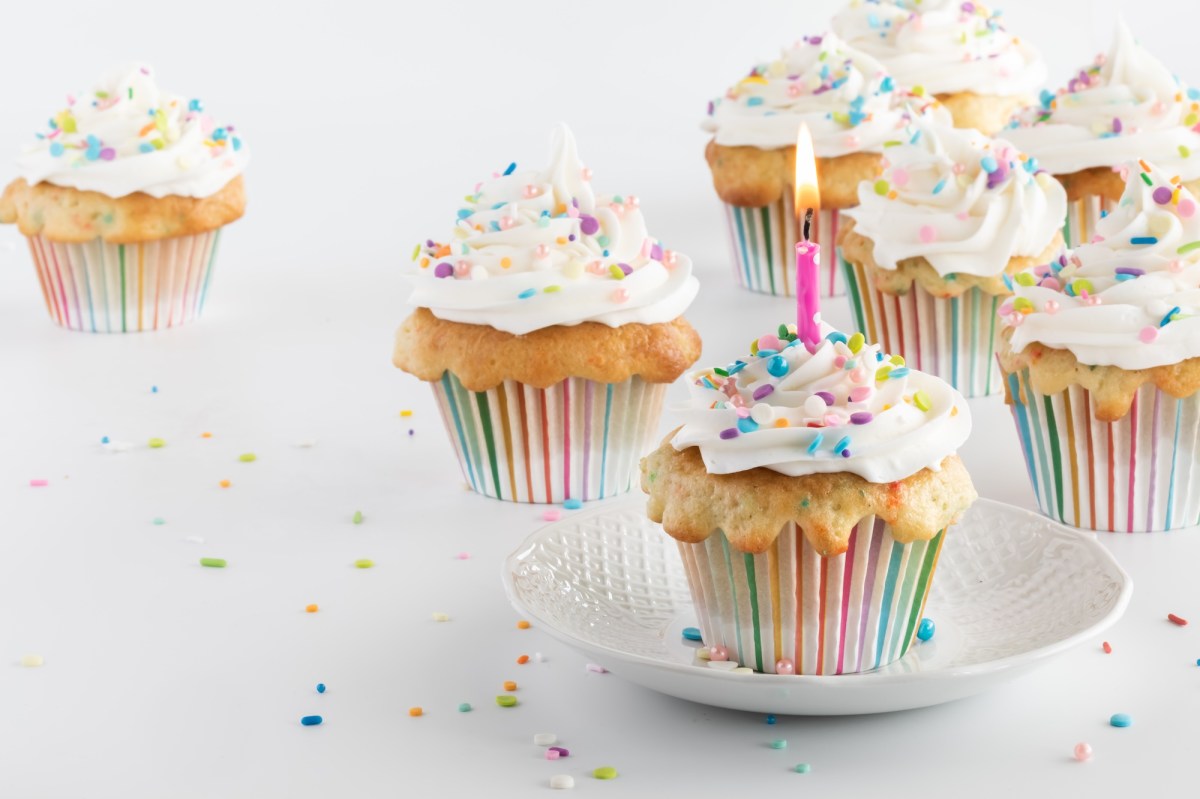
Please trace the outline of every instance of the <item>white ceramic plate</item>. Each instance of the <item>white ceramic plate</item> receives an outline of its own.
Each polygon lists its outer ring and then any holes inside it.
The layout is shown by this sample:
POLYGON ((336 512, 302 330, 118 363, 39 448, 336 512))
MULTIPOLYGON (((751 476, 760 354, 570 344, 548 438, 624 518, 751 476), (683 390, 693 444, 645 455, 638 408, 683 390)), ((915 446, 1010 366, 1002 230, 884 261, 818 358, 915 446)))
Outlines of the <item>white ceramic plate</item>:
POLYGON ((705 704, 751 711, 806 715, 837 715, 885 712, 933 705, 973 695, 1028 671, 1113 625, 1126 610, 1133 582, 1092 534, 1067 528, 1029 511, 980 499, 946 538, 925 615, 937 623, 934 639, 915 645, 903 659, 873 673, 821 677, 731 673, 709 668, 694 656, 698 645, 682 639, 682 628, 697 625, 682 564, 674 541, 644 515, 644 499, 631 499, 569 517, 535 532, 506 560, 503 578, 511 603, 538 626, 623 678, 667 694, 705 704))

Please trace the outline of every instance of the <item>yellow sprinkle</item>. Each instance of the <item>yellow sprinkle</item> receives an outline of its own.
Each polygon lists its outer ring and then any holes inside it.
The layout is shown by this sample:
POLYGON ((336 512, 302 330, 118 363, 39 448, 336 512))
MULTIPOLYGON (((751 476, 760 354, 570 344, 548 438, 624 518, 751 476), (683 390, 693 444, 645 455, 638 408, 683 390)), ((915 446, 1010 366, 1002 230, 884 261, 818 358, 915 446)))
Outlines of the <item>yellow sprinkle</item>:
POLYGON ((209 439, 213 437, 211 432, 202 432, 201 437, 205 439, 209 439))
POLYGON ((166 443, 164 439, 155 437, 148 440, 148 446, 151 448, 162 448, 166 443))
POLYGON ((219 486, 222 488, 227 488, 231 486, 231 481, 227 479, 219 481, 219 486))
POLYGON ((611 264, 609 268, 609 272, 612 277, 617 280, 623 280, 626 276, 623 270, 616 264, 611 264))
POLYGON ((447 622, 450 620, 450 616, 443 612, 433 612, 432 617, 433 621, 438 622, 447 622))
POLYGON ((764 85, 768 84, 767 78, 758 75, 751 75, 739 81, 739 85, 744 84, 754 84, 764 85))
POLYGON ((921 85, 917 85, 912 87, 911 91, 913 95, 919 97, 923 97, 925 93, 925 88, 921 85))
POLYGON ((421 247, 420 242, 414 248, 412 258, 413 262, 417 260, 420 253, 421 247))
POLYGON ((561 246, 561 245, 565 245, 568 241, 566 237, 560 236, 556 238, 556 243, 561 246))
POLYGON ((424 257, 420 259, 419 264, 421 268, 427 268, 430 264, 430 258, 424 257))
POLYGON ((517 690, 517 683, 511 680, 503 682, 503 690, 511 692, 517 690))
POLYGON ((883 365, 876 370, 875 375, 875 379, 877 382, 887 380, 893 367, 890 365, 883 365))
POLYGON ((958 410, 957 406, 953 406, 951 412, 951 416, 957 416, 959 411, 958 410))
POLYGON ((905 360, 902 356, 894 355, 889 358, 890 362, 896 366, 901 367, 905 365, 905 360))
POLYGON ((1184 124, 1190 127, 1196 123, 1200 117, 1198 117, 1196 113, 1189 113, 1184 119, 1184 124))
POLYGON ((405 418, 413 416, 413 411, 409 409, 402 409, 399 415, 405 418))
POLYGON ((239 456, 239 461, 248 463, 256 460, 256 455, 253 453, 245 453, 239 456))
POLYGON ((364 559, 366 558, 356 560, 353 565, 357 568, 362 569, 366 569, 371 568, 376 564, 370 559, 364 559))
POLYGON ((883 407, 883 411, 885 411, 889 410, 892 406, 890 403, 886 403, 883 407))
POLYGON ((855 332, 849 339, 847 343, 850 350, 853 354, 857 354, 861 349, 865 342, 865 336, 860 332, 855 332))
POLYGON ((543 291, 545 293, 556 293, 561 291, 561 286, 557 285, 551 285, 544 288, 543 291))
POLYGON ((31 654, 23 655, 20 661, 21 666, 28 668, 34 668, 44 666, 44 659, 41 655, 31 654))
POLYGON ((512 264, 511 258, 507 257, 502 257, 500 261, 501 268, 510 268, 512 264))
POLYGON ((922 390, 919 390, 913 394, 913 401, 917 408, 928 413, 932 406, 932 402, 927 393, 922 390))

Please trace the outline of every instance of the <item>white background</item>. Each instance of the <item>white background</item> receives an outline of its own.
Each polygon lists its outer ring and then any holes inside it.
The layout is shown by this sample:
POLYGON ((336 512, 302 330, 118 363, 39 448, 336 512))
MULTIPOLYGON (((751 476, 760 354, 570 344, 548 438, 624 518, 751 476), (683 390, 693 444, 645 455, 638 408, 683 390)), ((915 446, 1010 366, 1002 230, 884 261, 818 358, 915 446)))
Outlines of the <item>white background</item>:
MULTIPOLYGON (((0 229, 0 797, 428 796, 471 789, 501 796, 538 795, 552 773, 572 773, 586 795, 631 796, 775 792, 1012 795, 1162 793, 1191 775, 1200 717, 1200 639, 1163 621, 1167 611, 1200 617, 1195 575, 1200 549, 1195 533, 1101 537, 1135 578, 1135 598, 1105 657, 1094 642, 991 694, 942 707, 876 717, 783 720, 772 729, 760 717, 676 701, 584 669, 585 659, 536 630, 518 631, 499 584, 500 560, 540 523, 541 508, 498 503, 466 493, 426 387, 390 366, 391 333, 406 313, 402 275, 414 242, 449 230, 459 196, 507 162, 540 165, 553 122, 571 123, 600 192, 638 193, 653 233, 694 258, 704 288, 690 316, 713 362, 726 361, 765 325, 792 318, 791 303, 733 290, 720 212, 710 185, 698 123, 707 101, 787 41, 821 30, 837 4, 812 2, 558 3, 319 4, 25 3, 5 7, 0 63, 0 153, 16 153, 66 98, 111 66, 136 58, 154 64, 163 87, 202 99, 217 119, 234 123, 252 149, 247 216, 226 231, 204 320, 163 334, 100 336, 64 332, 49 324, 23 242, 12 228, 0 229), (536 731, 557 731, 573 758, 549 764, 529 741, 536 731), (506 678, 518 681, 521 706, 504 711, 492 703, 506 678), (1084 766, 1069 757, 1076 741, 1089 740, 1098 754, 1084 766), (585 776, 598 765, 615 765, 622 777, 606 784, 585 776), (122 455, 101 450, 102 435, 136 444, 122 455), (227 557, 226 571, 198 568, 199 556, 227 557), (1131 712, 1134 728, 1110 729, 1108 716, 1131 712), (324 727, 300 728, 297 719, 312 712, 326 716, 324 727), (537 651, 547 662, 517 667, 515 656, 537 651), (47 658, 41 670, 16 665, 31 652, 47 658), (350 568, 358 557, 374 558, 375 570, 350 568), (788 771, 802 760, 814 766, 806 777, 788 771), (765 745, 776 736, 790 740, 782 753, 765 745)), ((1106 46, 1118 4, 1139 38, 1187 80, 1200 83, 1193 28, 1174 2, 1011 2, 1005 6, 1008 27, 1042 48, 1055 86, 1106 46)), ((977 431, 963 452, 982 495, 1033 505, 1007 412, 995 397, 972 402, 977 431)), ((826 306, 831 322, 850 324, 842 300, 826 306)))

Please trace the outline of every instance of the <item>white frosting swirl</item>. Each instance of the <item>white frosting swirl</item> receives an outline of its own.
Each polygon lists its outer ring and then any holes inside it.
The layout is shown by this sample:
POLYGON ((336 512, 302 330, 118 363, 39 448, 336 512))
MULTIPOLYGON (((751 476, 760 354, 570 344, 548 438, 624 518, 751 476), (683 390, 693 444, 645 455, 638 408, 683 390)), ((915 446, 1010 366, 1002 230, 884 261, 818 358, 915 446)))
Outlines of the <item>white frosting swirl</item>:
POLYGON ((1062 186, 1046 173, 1033 174, 1034 165, 1003 140, 991 139, 976 131, 916 123, 911 129, 907 144, 886 149, 886 168, 878 181, 859 184, 859 205, 842 212, 855 220, 855 230, 873 241, 875 262, 883 269, 894 270, 903 259, 921 256, 943 277, 955 273, 991 278, 1003 272, 1012 256, 1039 256, 1053 239, 1066 212, 1066 194, 1062 186))
POLYGON ((544 170, 516 173, 514 163, 504 174, 478 185, 461 210, 449 243, 428 241, 414 253, 421 272, 411 277, 414 290, 408 301, 448 321, 485 325, 517 335, 550 326, 597 322, 613 327, 631 323, 653 324, 673 321, 690 305, 699 288, 688 257, 664 249, 648 232, 636 196, 593 198, 589 171, 579 161, 573 136, 564 124, 553 132, 551 165, 544 170))
POLYGON ((875 59, 845 46, 833 33, 821 37, 808 37, 783 52, 781 59, 757 66, 722 98, 712 101, 703 128, 714 133, 716 142, 724 146, 753 146, 765 149, 794 147, 801 122, 809 126, 817 157, 835 157, 859 151, 880 152, 915 113, 935 115, 948 121, 946 109, 895 89, 894 82, 875 59))
POLYGON ((205 197, 215 194, 245 169, 250 152, 231 126, 219 126, 203 110, 201 102, 160 91, 150 67, 137 64, 111 72, 90 93, 68 100, 68 107, 51 118, 49 130, 18 158, 19 173, 31 184, 42 182, 119 197, 140 191, 156 198, 168 196, 205 197))
POLYGON ((1016 145, 1039 160, 1041 167, 1059 176, 1089 168, 1113 166, 1141 157, 1188 181, 1200 176, 1200 92, 1181 83, 1166 66, 1138 44, 1123 21, 1118 21, 1112 48, 1107 56, 1098 56, 1095 65, 1078 73, 1057 95, 1043 90, 1040 106, 1025 110, 1014 119, 1004 136, 1016 145))
POLYGON ((723 369, 702 370, 691 374, 691 400, 677 411, 685 421, 671 442, 677 450, 698 446, 709 474, 725 474, 763 467, 791 476, 838 472, 854 473, 875 484, 899 480, 926 468, 939 469, 944 458, 955 453, 970 434, 969 408, 960 393, 933 375, 907 369, 901 358, 884 356, 878 345, 866 345, 860 333, 849 338, 824 326, 826 337, 810 354, 790 326, 761 338, 752 345, 752 355, 723 369))
POLYGON ((928 92, 939 94, 969 91, 976 94, 1002 96, 1026 95, 1031 98, 1046 79, 1046 67, 1039 53, 1031 46, 1008 33, 1000 23, 1000 12, 991 12, 980 3, 955 0, 853 0, 832 22, 834 31, 850 45, 878 59, 898 83, 905 87, 921 86, 928 92))
POLYGON ((1083 365, 1112 365, 1129 371, 1170 364, 1200 356, 1200 207, 1192 194, 1153 166, 1145 173, 1135 161, 1128 165, 1127 185, 1117 208, 1098 222, 1096 240, 1062 256, 1058 261, 1018 275, 1014 299, 1000 308, 1006 324, 1013 327, 1011 346, 1017 353, 1033 342, 1071 351, 1083 365))

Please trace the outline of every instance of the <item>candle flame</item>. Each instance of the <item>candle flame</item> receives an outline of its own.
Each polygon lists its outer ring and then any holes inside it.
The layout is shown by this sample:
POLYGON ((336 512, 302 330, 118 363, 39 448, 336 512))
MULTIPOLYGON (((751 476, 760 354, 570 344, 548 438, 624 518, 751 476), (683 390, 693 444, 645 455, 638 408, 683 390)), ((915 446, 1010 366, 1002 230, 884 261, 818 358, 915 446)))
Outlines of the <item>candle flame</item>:
POLYGON ((807 125, 802 123, 798 132, 795 155, 794 200, 795 212, 798 218, 802 217, 806 209, 811 208, 818 211, 820 203, 815 155, 811 135, 807 125))

